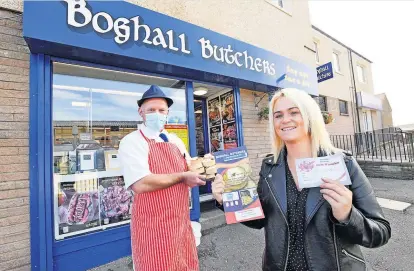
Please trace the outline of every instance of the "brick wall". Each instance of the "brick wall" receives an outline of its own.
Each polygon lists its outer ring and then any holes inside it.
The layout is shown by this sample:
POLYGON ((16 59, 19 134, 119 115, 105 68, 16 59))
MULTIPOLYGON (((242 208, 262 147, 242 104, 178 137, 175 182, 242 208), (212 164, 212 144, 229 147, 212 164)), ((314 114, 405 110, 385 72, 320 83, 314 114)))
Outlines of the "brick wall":
POLYGON ((243 127, 244 141, 246 147, 247 147, 251 165, 253 170, 252 176, 258 177, 262 161, 266 155, 271 152, 270 135, 269 137, 268 121, 266 120, 259 121, 258 113, 260 109, 268 105, 268 96, 261 92, 255 92, 242 89, 241 92, 241 103, 243 127), (258 111, 255 108, 254 93, 258 95, 257 102, 264 94, 265 96, 260 102, 258 111))
POLYGON ((8 19, 0 19, 0 270, 30 270, 30 257, 29 188, 28 159, 29 149, 28 141, 29 135, 28 128, 29 112, 28 108, 29 104, 29 51, 22 36, 22 18, 20 14, 0 9, 0 18, 10 18, 8 19))

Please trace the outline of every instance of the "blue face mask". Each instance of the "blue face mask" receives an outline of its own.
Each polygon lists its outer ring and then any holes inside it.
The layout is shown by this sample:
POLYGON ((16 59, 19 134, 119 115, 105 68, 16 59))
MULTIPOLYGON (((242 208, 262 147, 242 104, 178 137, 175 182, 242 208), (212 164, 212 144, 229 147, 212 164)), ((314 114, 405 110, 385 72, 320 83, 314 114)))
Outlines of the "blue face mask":
POLYGON ((165 125, 167 120, 167 116, 163 114, 157 113, 149 113, 145 115, 146 117, 146 121, 145 125, 150 129, 154 131, 159 132, 164 129, 164 125, 165 125))

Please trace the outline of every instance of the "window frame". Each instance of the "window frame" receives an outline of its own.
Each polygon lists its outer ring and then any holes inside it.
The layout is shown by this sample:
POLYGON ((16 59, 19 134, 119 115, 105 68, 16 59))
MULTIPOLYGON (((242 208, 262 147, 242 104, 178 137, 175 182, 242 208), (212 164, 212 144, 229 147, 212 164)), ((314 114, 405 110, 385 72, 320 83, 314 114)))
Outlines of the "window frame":
POLYGON ((314 47, 315 53, 315 59, 317 64, 321 63, 320 62, 319 47, 319 42, 315 40, 313 40, 314 47))
POLYGON ((338 100, 339 108, 339 112, 341 116, 349 116, 349 114, 348 101, 343 100, 339 99, 338 100), (341 109, 341 102, 345 104, 345 106, 346 112, 342 112, 341 109))
MULTIPOLYGON (((199 81, 177 76, 167 76, 158 74, 154 72, 146 72, 136 69, 131 69, 122 65, 114 67, 103 64, 57 57, 41 54, 30 54, 31 75, 30 82, 30 104, 29 109, 31 126, 29 143, 30 199, 30 215, 39 218, 31 222, 32 234, 30 240, 31 250, 40 252, 32 257, 32 264, 39 266, 40 270, 52 270, 72 263, 75 270, 84 270, 103 264, 101 259, 85 259, 79 262, 79 255, 83 256, 92 249, 102 254, 106 260, 112 261, 121 256, 127 256, 130 251, 130 225, 123 225, 102 231, 93 232, 57 241, 54 237, 54 224, 53 173, 53 147, 52 88, 53 62, 60 62, 77 65, 107 69, 114 71, 129 72, 178 79, 186 82, 187 110, 194 111, 193 96, 193 83, 199 81), (116 245, 117 254, 111 253, 116 245)), ((240 88, 233 85, 211 83, 212 85, 229 87, 234 89, 236 104, 235 108, 237 116, 241 116, 241 105, 240 88)), ((195 139, 195 117, 189 113, 188 127, 189 131, 189 139, 195 139)), ((198 219, 200 210, 199 204, 195 204, 190 212, 190 220, 198 219)), ((238 134, 240 145, 244 144, 242 121, 237 121, 238 134)), ((199 197, 198 189, 191 192, 194 199, 199 197)))
POLYGON ((340 54, 342 53, 335 51, 333 51, 332 54, 333 61, 334 71, 339 74, 342 74, 341 70, 340 59, 340 54))
POLYGON ((323 112, 328 112, 328 109, 327 96, 321 95, 317 96, 316 96, 318 105, 322 113, 323 112), (324 111, 321 107, 320 99, 322 98, 324 101, 324 111))
POLYGON ((363 65, 359 64, 357 64, 357 71, 358 81, 361 83, 365 83, 367 82, 366 77, 365 67, 363 65), (360 73, 361 71, 361 75, 360 73))

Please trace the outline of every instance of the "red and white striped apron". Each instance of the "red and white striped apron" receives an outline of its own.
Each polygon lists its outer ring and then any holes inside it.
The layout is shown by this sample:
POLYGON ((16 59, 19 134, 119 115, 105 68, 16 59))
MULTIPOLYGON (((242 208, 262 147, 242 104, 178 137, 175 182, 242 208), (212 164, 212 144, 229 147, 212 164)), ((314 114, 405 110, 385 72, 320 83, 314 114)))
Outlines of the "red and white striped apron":
MULTIPOLYGON (((131 229, 132 255, 135 271, 199 271, 198 259, 196 246, 189 215, 189 195, 188 186, 183 183, 179 183, 168 188, 152 192, 135 195, 132 211, 131 229)), ((187 164, 185 159, 175 144, 164 142, 158 142, 148 139, 141 133, 149 145, 149 157, 148 159, 150 170, 153 174, 169 174, 187 171, 187 164)))

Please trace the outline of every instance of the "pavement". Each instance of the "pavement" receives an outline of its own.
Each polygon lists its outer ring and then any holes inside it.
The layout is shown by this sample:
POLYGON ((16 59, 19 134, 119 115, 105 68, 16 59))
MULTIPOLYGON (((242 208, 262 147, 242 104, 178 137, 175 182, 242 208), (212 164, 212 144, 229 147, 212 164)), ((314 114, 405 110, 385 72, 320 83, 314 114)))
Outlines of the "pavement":
MULTIPOLYGON (((257 271, 261 270, 262 255, 264 247, 264 237, 263 230, 253 230, 239 224, 231 225, 225 225, 225 220, 222 212, 216 209, 213 209, 208 211, 204 211, 200 220, 202 227, 202 235, 201 243, 198 249, 201 271, 212 271, 216 270, 225 271, 257 271)), ((376 249, 369 249, 363 248, 364 255, 374 271, 410 271, 414 270, 414 207, 412 205, 403 211, 400 211, 383 208, 386 218, 390 221, 392 229, 392 237, 387 245, 376 249)), ((414 181, 382 179, 370 179, 371 183, 374 188, 377 197, 414 204, 414 181)), ((131 258, 127 257, 103 266, 93 269, 93 271, 127 271, 132 270, 131 258)))

